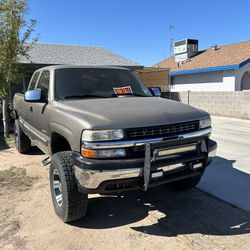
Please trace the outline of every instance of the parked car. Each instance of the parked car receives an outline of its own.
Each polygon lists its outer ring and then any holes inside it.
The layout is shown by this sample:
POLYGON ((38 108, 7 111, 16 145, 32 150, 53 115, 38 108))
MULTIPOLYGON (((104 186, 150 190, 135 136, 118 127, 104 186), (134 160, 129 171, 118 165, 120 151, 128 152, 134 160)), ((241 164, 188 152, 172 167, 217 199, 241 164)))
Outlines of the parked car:
MULTIPOLYGON (((51 158, 50 171, 50 185, 52 200, 56 214, 65 222, 76 220, 86 215, 88 204, 88 194, 97 193, 104 194, 137 189, 145 190, 154 186, 167 184, 177 189, 187 189, 196 186, 215 155, 217 146, 216 142, 210 139, 211 131, 211 121, 209 113, 178 102, 166 99, 160 97, 159 89, 149 89, 128 69, 116 67, 78 67, 65 65, 45 67, 34 72, 27 91, 25 95, 17 93, 14 98, 15 132, 16 149, 21 153, 27 153, 30 149, 32 142, 51 158)), ((50 160, 46 159, 44 162, 45 166, 50 160)))

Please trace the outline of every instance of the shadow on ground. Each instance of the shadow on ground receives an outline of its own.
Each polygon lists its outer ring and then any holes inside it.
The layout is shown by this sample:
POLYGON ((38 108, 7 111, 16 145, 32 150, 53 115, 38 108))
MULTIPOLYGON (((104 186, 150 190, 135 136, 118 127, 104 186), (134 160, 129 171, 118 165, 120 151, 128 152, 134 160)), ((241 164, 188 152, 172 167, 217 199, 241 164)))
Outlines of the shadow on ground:
MULTIPOLYGON (((237 235, 250 233, 250 214, 245 212, 219 200, 197 189, 192 189, 187 191, 177 192, 172 190, 165 186, 161 186, 150 190, 147 192, 136 191, 128 193, 122 195, 93 197, 89 199, 89 211, 87 217, 72 224, 74 226, 85 228, 103 229, 123 226, 129 224, 136 223, 130 227, 134 230, 152 235, 165 236, 170 236, 191 234, 195 233, 207 235, 237 235), (151 221, 156 221, 146 226, 141 226, 139 221, 149 216, 151 221)), ((232 167, 233 161, 223 161, 228 163, 228 167, 232 167)))
POLYGON ((45 155, 38 147, 34 146, 32 146, 28 153, 25 154, 29 155, 45 155))
POLYGON ((6 143, 4 139, 0 137, 0 150, 10 149, 8 148, 10 148, 8 144, 6 143))

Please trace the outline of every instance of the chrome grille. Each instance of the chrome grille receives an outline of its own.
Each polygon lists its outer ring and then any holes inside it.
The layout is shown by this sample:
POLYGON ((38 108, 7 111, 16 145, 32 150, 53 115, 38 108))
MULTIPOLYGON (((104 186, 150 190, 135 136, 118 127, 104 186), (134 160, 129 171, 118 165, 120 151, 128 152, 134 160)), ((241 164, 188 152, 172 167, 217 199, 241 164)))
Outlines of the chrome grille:
POLYGON ((129 139, 133 139, 137 138, 141 139, 144 138, 163 137, 173 136, 178 134, 191 132, 195 131, 199 129, 199 121, 191 121, 193 122, 182 123, 169 125, 153 127, 146 127, 142 128, 128 129, 127 131, 127 135, 129 139))

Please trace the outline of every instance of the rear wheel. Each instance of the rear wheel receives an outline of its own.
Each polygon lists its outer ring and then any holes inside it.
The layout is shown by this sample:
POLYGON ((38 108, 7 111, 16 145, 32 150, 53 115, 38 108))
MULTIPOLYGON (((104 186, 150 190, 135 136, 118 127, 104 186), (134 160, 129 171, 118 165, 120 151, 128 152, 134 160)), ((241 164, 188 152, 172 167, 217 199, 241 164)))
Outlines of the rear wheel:
POLYGON ((15 142, 16 148, 18 151, 18 152, 23 154, 28 152, 30 150, 31 146, 31 141, 28 137, 23 131, 20 125, 20 121, 17 119, 16 118, 14 126, 15 142))
POLYGON ((65 151, 63 152, 59 152, 53 155, 52 158, 50 168, 50 182, 51 194, 55 212, 64 222, 74 221, 81 218, 85 216, 87 212, 88 202, 88 194, 79 193, 77 183, 75 179, 73 167, 72 154, 70 151, 65 151))
POLYGON ((178 190, 183 190, 190 189, 196 186, 199 182, 202 176, 203 175, 198 175, 200 176, 197 176, 190 178, 178 181, 171 183, 167 184, 172 188, 178 190))

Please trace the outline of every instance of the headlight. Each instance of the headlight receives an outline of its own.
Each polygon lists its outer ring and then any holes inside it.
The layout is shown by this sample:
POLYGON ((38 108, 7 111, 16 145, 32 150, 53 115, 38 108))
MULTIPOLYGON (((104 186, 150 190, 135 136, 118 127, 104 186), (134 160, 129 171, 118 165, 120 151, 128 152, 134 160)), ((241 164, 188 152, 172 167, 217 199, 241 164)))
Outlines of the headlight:
POLYGON ((200 119, 199 125, 200 129, 207 128, 211 126, 211 119, 209 118, 201 120, 200 119))
POLYGON ((90 142, 95 141, 106 141, 119 140, 124 138, 124 133, 122 129, 117 129, 113 130, 84 130, 82 134, 82 141, 86 141, 90 142))
POLYGON ((99 150, 86 149, 82 148, 81 150, 82 156, 89 158, 111 158, 124 157, 126 156, 126 152, 125 149, 97 149, 99 150))

